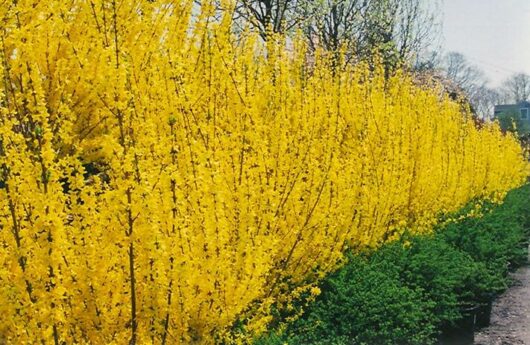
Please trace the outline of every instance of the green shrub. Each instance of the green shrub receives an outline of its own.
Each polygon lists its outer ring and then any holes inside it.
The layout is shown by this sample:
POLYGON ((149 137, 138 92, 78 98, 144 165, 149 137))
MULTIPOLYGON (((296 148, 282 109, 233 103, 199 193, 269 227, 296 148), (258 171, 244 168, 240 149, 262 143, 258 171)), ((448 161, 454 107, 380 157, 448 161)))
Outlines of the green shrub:
POLYGON ((304 316, 289 327, 283 340, 290 344, 430 344, 435 329, 432 323, 433 317, 432 310, 433 304, 423 296, 422 292, 403 285, 397 276, 376 267, 364 258, 351 256, 349 263, 326 279, 321 287, 322 293, 306 312, 304 316))
POLYGON ((498 292, 504 289, 507 285, 507 276, 509 268, 516 268, 527 262, 527 248, 530 235, 530 186, 525 186, 510 193, 503 204, 495 207, 489 203, 485 205, 485 215, 481 218, 468 218, 455 223, 450 223, 438 229, 438 236, 448 243, 470 255, 473 259, 486 265, 491 281, 490 288, 498 292))
POLYGON ((371 256, 372 265, 379 267, 385 267, 386 272, 390 270, 399 275, 402 284, 414 290, 423 291, 425 297, 433 304, 435 316, 432 321, 437 327, 454 322, 460 318, 462 308, 473 304, 489 292, 488 287, 491 277, 484 264, 475 262, 469 255, 459 250, 435 236, 418 236, 407 240, 408 244, 405 248, 402 243, 398 242, 386 245, 371 256))

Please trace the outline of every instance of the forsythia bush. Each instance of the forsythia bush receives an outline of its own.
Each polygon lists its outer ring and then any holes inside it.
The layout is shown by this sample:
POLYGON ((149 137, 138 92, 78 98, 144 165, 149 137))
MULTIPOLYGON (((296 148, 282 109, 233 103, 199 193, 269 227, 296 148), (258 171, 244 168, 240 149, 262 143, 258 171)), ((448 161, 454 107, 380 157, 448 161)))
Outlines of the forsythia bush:
POLYGON ((381 72, 349 67, 319 52, 308 60, 302 40, 287 45, 272 39, 265 45, 253 34, 245 32, 236 39, 231 33, 231 18, 205 3, 199 10, 191 0, 158 1, 106 0, 16 0, 2 2, 0 10, 0 343, 160 343, 164 344, 211 343, 237 319, 246 316, 248 332, 258 332, 266 325, 271 304, 288 305, 295 295, 319 292, 310 285, 338 265, 344 248, 374 247, 397 236, 405 225, 419 232, 429 231, 438 214, 455 210, 474 197, 497 197, 522 183, 528 172, 518 143, 510 136, 503 136, 495 124, 478 130, 459 105, 439 98, 435 92, 419 89, 403 74, 386 80, 381 72), (96 166, 102 173, 88 175, 87 166, 96 166))

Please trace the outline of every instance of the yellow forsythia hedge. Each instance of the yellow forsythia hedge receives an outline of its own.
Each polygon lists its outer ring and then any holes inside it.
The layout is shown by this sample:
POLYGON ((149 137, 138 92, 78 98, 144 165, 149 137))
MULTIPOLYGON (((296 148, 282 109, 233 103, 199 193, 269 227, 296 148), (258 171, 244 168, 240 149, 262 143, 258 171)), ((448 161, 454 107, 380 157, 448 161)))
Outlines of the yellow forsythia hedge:
POLYGON ((191 1, 85 0, 20 0, 3 2, 0 11, 0 343, 182 344, 211 342, 239 317, 249 317, 247 330, 258 332, 266 324, 272 303, 287 305, 301 292, 318 293, 311 284, 338 265, 344 248, 374 247, 395 237, 405 225, 419 232, 428 231, 438 214, 455 210, 474 197, 497 197, 523 182, 528 172, 519 145, 511 136, 503 136, 495 124, 478 130, 455 102, 440 99, 436 92, 419 89, 403 74, 386 80, 379 71, 343 66, 319 53, 308 61, 302 42, 287 45, 273 42, 263 45, 255 35, 244 32, 236 39, 230 33, 230 16, 218 18, 212 6, 204 5, 200 12, 191 1), (96 163, 105 173, 88 177, 83 165, 96 163))

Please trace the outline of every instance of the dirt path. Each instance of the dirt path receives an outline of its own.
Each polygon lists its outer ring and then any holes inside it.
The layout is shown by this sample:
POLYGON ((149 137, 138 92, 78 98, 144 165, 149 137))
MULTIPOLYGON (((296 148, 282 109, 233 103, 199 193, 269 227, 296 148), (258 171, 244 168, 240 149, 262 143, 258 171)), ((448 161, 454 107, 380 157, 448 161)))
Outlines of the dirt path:
POLYGON ((513 274, 514 286, 507 291, 494 302, 490 327, 482 330, 475 335, 475 345, 530 345, 530 265, 525 266, 513 274))

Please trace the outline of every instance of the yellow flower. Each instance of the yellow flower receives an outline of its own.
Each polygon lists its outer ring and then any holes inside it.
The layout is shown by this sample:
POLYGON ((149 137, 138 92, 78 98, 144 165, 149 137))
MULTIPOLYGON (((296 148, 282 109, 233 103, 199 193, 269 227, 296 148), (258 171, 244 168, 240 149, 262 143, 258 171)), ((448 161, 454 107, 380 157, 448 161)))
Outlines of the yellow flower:
POLYGON ((416 86, 404 72, 386 79, 382 68, 343 65, 333 69, 335 55, 317 50, 310 61, 303 41, 293 41, 295 49, 289 49, 286 38, 276 37, 265 44, 252 32, 235 38, 230 16, 215 20, 213 2, 199 13, 193 1, 20 1, 0 7, 3 28, 0 59, 0 226, 0 333, 14 343, 59 343, 125 344, 134 338, 138 344, 152 342, 213 344, 215 335, 241 344, 263 331, 272 320, 271 307, 297 306, 298 299, 318 296, 317 282, 344 262, 343 248, 358 250, 377 247, 385 240, 397 239, 405 225, 414 233, 430 232, 438 214, 453 212, 477 197, 501 202, 507 191, 524 183, 530 169, 516 140, 493 124, 477 129, 458 104, 416 86), (244 317, 246 334, 231 335, 232 325, 244 317))

